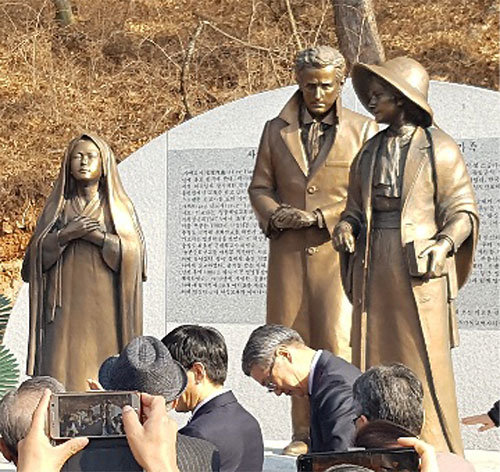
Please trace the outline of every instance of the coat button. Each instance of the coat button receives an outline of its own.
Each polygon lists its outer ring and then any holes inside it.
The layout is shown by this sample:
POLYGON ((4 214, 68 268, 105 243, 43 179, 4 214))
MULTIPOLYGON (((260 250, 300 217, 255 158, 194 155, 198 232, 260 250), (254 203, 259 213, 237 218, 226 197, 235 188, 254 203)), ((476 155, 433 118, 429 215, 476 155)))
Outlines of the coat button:
POLYGON ((313 194, 319 189, 314 185, 307 187, 307 192, 312 195, 313 194))
POLYGON ((313 247, 309 247, 306 249, 306 253, 309 255, 312 255, 316 253, 317 252, 317 248, 313 247))

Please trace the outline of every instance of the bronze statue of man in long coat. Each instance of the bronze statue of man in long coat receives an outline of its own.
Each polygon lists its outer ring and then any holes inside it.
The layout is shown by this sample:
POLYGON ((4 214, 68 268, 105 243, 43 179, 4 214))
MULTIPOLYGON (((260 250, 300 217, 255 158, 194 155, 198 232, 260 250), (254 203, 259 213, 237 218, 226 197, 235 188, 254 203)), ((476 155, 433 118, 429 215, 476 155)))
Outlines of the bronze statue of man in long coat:
MULTIPOLYGON (((339 268, 339 258, 331 243, 331 235, 346 202, 349 169, 352 161, 364 142, 376 133, 378 127, 374 121, 341 107, 340 92, 347 71, 344 57, 332 47, 320 46, 301 51, 296 58, 296 74, 299 90, 294 94, 278 116, 266 123, 257 156, 254 173, 249 189, 250 200, 260 226, 270 241, 267 294, 267 322, 285 325, 296 329, 308 345, 315 349, 326 349, 350 361, 349 339, 351 323, 351 306, 343 291, 339 268)), ((293 441, 284 453, 304 453, 302 441, 307 442, 309 433, 308 402, 301 399, 292 399, 293 441)))

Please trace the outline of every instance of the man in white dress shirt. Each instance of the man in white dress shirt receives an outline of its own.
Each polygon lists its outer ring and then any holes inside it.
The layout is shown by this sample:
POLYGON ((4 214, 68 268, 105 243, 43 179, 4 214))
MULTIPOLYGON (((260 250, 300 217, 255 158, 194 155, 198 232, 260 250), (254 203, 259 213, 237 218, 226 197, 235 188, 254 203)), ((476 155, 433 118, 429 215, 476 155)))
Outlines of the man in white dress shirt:
POLYGON ((162 341, 169 350, 173 358, 185 368, 188 378, 187 387, 175 405, 176 412, 193 412, 190 421, 179 433, 208 440, 218 447, 220 455, 220 470, 225 472, 234 471, 261 471, 263 466, 263 442, 260 427, 256 419, 240 405, 232 392, 224 388, 228 362, 227 349, 223 336, 214 328, 195 325, 181 325, 166 335, 162 341))
POLYGON ((309 397, 311 422, 310 426, 311 452, 344 451, 350 446, 355 431, 354 424, 356 417, 352 395, 352 386, 361 373, 355 366, 325 350, 314 350, 306 345, 299 334, 291 328, 279 325, 264 325, 253 331, 244 349, 242 357, 242 367, 245 374, 250 376, 268 390, 278 395, 284 394, 297 397, 309 397))

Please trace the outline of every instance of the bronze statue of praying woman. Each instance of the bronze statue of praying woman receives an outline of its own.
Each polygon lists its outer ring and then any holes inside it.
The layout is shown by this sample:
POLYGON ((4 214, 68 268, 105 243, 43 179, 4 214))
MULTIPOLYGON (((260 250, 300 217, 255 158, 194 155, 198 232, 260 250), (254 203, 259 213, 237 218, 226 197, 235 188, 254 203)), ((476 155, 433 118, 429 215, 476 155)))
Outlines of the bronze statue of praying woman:
POLYGON ((70 142, 63 159, 58 178, 39 218, 23 262, 22 277, 30 286, 30 318, 27 375, 50 375, 62 382, 68 390, 87 390, 87 378, 96 378, 99 366, 107 358, 120 352, 132 338, 142 334, 142 283, 145 279, 146 259, 144 237, 134 208, 122 185, 113 152, 104 140, 91 134, 83 134, 70 142))

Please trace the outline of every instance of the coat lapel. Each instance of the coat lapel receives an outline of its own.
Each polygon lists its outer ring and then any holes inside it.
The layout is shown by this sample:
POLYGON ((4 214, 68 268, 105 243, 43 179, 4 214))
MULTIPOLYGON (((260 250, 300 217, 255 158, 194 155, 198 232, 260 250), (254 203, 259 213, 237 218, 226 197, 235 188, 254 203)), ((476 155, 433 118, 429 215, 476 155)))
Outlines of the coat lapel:
POLYGON ((308 174, 308 163, 304 148, 300 136, 300 129, 298 120, 293 122, 280 130, 282 138, 291 154, 297 163, 299 167, 305 176, 309 175, 308 174))
POLYGON ((429 146, 427 138, 423 129, 418 127, 411 141, 404 168, 402 190, 402 208, 404 208, 408 197, 410 193, 427 158, 428 154, 427 150, 429 146))
POLYGON ((345 136, 346 133, 345 128, 342 124, 342 104, 341 99, 339 96, 336 101, 333 109, 334 123, 333 122, 334 129, 329 131, 320 151, 310 168, 309 173, 310 178, 321 168, 326 161, 338 160, 340 161, 344 160, 344 156, 343 151, 345 147, 341 144, 349 141, 349 136, 345 136))
POLYGON ((280 131, 281 136, 290 153, 293 157, 303 174, 307 177, 309 170, 305 150, 301 141, 300 132, 299 117, 301 97, 299 89, 286 104, 280 113, 279 118, 286 122, 287 126, 283 127, 280 131))
POLYGON ((362 173, 361 178, 362 185, 361 186, 363 206, 367 214, 366 217, 367 221, 370 221, 371 209, 371 193, 374 167, 377 157, 379 148, 382 140, 383 134, 379 132, 372 144, 367 146, 363 152, 367 156, 362 156, 361 159, 369 159, 367 166, 361 166, 362 173))

